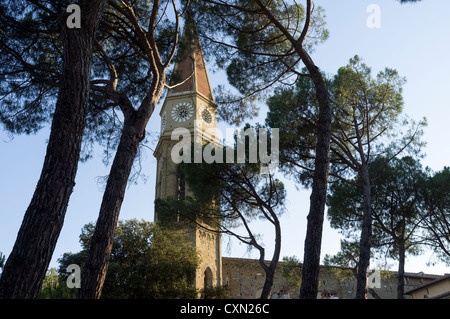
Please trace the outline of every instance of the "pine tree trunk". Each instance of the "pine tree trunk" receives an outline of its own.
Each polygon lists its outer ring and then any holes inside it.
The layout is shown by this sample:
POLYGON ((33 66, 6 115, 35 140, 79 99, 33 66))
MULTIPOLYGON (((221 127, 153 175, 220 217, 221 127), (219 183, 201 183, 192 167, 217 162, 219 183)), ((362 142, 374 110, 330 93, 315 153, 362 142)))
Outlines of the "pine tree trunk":
POLYGON ((360 254, 359 258, 357 280, 356 295, 356 299, 367 299, 367 272, 370 262, 370 245, 372 233, 371 197, 371 190, 369 174, 368 165, 364 164, 361 169, 362 173, 363 187, 363 215, 362 228, 360 242, 360 254))
POLYGON ((78 297, 84 299, 96 299, 100 298, 103 285, 105 279, 120 211, 129 177, 145 127, 134 115, 130 120, 125 120, 123 132, 118 147, 110 172, 101 205, 99 215, 91 242, 87 262, 82 270, 81 283, 81 287, 78 297))
POLYGON ((328 92, 325 82, 318 68, 306 57, 303 60, 311 75, 316 88, 316 92, 319 102, 319 117, 317 125, 317 141, 315 153, 315 167, 312 186, 312 192, 310 198, 310 208, 307 220, 307 231, 305 241, 304 250, 302 280, 300 294, 300 299, 316 299, 318 292, 319 269, 324 216, 328 180, 329 162, 329 156, 331 133, 331 119, 332 115, 328 92))
POLYGON ((85 265, 82 270, 81 283, 81 288, 78 293, 78 299, 98 299, 100 298, 109 263, 114 238, 120 211, 123 202, 128 181, 139 146, 145 135, 146 126, 162 94, 166 78, 163 70, 159 70, 159 82, 155 79, 149 94, 143 101, 138 111, 131 110, 126 114, 122 134, 114 160, 110 170, 95 229, 90 245, 88 257, 85 265))
POLYGON ((25 299, 37 297, 39 293, 63 224, 70 196, 74 188, 89 97, 89 88, 91 65, 92 45, 95 31, 106 4, 105 0, 90 1, 81 4, 83 12, 82 29, 68 29, 62 20, 62 37, 64 46, 63 57, 63 68, 60 88, 55 108, 47 150, 41 174, 31 201, 27 209, 13 249, 5 265, 0 281, 0 298, 10 299, 15 298, 25 299))
POLYGON ((398 274, 397 295, 397 299, 404 299, 404 277, 405 257, 405 246, 404 239, 400 239, 399 250, 399 257, 398 274))
POLYGON ((260 298, 261 299, 269 299, 271 295, 273 285, 273 281, 275 270, 268 267, 268 269, 265 273, 266 278, 264 283, 262 292, 260 298))
MULTIPOLYGON (((315 166, 312 187, 312 192, 310 198, 310 208, 308 216, 308 222, 304 250, 304 258, 301 289, 300 290, 300 299, 316 299, 318 291, 318 282, 319 274, 321 245, 328 179, 329 167, 329 158, 331 135, 332 107, 330 102, 328 89, 325 81, 319 69, 309 55, 304 49, 301 37, 297 39, 293 37, 280 21, 275 18, 261 1, 257 1, 259 6, 271 21, 287 38, 291 42, 293 46, 305 65, 314 84, 316 89, 316 93, 319 103, 319 113, 317 127, 317 142, 315 152, 315 166)), ((307 7, 308 15, 312 10, 312 0, 307 0, 307 7)))
MULTIPOLYGON (((265 274, 266 278, 263 286, 263 290, 261 294, 260 299, 270 299, 273 286, 274 277, 276 269, 279 259, 281 251, 281 227, 277 218, 275 214, 271 215, 276 219, 275 222, 275 230, 276 234, 274 252, 269 268, 265 264, 263 268, 265 270, 265 274)), ((264 262, 264 261, 263 258, 259 260, 262 267, 264 262)))

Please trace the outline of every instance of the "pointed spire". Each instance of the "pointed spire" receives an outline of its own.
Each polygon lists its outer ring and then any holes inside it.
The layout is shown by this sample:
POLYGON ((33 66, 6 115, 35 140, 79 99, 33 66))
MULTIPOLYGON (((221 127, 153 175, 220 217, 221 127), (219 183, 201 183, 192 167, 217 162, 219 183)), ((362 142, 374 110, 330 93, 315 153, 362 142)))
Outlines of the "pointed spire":
POLYGON ((213 96, 200 43, 195 24, 191 16, 188 15, 179 47, 171 81, 171 86, 183 82, 183 83, 169 90, 168 95, 184 92, 197 92, 212 100, 213 100, 213 96))

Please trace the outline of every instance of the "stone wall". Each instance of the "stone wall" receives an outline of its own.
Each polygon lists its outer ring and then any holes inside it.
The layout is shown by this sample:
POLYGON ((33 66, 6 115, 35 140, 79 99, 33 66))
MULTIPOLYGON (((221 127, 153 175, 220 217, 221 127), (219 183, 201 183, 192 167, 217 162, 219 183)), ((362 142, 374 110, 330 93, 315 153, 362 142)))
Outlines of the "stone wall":
MULTIPOLYGON (((222 285, 228 286, 229 290, 229 297, 233 299, 258 299, 261 293, 265 278, 264 270, 259 266, 259 260, 239 258, 222 257, 222 285)), ((329 299, 351 299, 355 298, 356 292, 356 280, 351 271, 336 267, 325 267, 321 266, 319 277, 319 289, 318 298, 329 299)), ((377 287, 372 287, 368 296, 369 299, 393 299, 397 298, 397 272, 383 271, 377 279, 379 284, 377 287)), ((290 289, 287 280, 279 273, 280 261, 275 275, 272 296, 273 299, 279 299, 283 298, 292 299, 298 298, 299 291, 290 289)), ((432 281, 442 276, 437 275, 432 275, 421 273, 405 273, 405 292, 432 281)))
MULTIPOLYGON (((234 299, 256 299, 260 297, 265 279, 265 274, 258 261, 253 259, 233 258, 222 257, 222 285, 225 285, 229 287, 229 298, 234 299)), ((289 288, 286 279, 282 277, 278 270, 276 271, 272 293, 272 298, 289 298, 289 288)))

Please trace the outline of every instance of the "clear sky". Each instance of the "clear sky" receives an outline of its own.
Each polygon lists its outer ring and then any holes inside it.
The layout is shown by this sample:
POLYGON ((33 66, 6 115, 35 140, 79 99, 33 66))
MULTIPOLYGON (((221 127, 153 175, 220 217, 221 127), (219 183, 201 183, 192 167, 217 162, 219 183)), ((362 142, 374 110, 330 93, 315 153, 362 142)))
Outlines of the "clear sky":
MULTIPOLYGON (((357 53, 375 73, 387 67, 395 68, 408 80, 404 87, 405 113, 417 120, 425 116, 428 120, 428 126, 425 130, 424 140, 428 143, 425 149, 427 155, 422 164, 436 171, 450 165, 450 146, 447 138, 450 134, 450 61, 450 0, 425 0, 421 3, 401 5, 395 0, 316 0, 315 4, 325 8, 330 36, 325 43, 318 46, 312 57, 316 64, 327 73, 334 74, 338 68, 344 65, 357 53), (366 21, 372 13, 366 12, 370 4, 376 4, 381 10, 381 28, 369 28, 366 21)), ((6 132, 0 130, 0 251, 8 256, 12 248, 24 214, 39 178, 45 153, 49 129, 44 129, 37 134, 30 136, 15 136, 12 140, 6 132)), ((97 178, 108 174, 109 168, 102 163, 102 150, 98 149, 91 161, 80 164, 74 192, 70 201, 64 225, 50 266, 57 266, 56 260, 65 252, 76 252, 80 250, 78 237, 84 224, 96 221, 102 197, 102 187, 97 178)), ((282 218, 282 256, 296 256, 302 260, 310 190, 297 189, 291 181, 285 181, 288 192, 287 212, 282 218)), ((137 185, 130 185, 127 190, 120 217, 124 220, 134 218, 153 221, 156 163, 152 150, 148 149, 143 160, 142 172, 147 176, 146 182, 139 180, 137 185)), ((440 264, 434 267, 427 267, 428 255, 417 258, 407 258, 406 272, 450 273, 450 268, 440 264)), ((322 253, 335 254, 339 249, 339 234, 325 222, 322 253)), ((148 130, 156 141, 160 126, 159 109, 157 109, 149 123, 148 130)), ((225 251, 227 244, 223 242, 224 256, 246 257, 245 248, 233 242, 230 252, 225 251)), ((267 250, 270 257, 272 243, 270 229, 260 225, 267 250)), ((209 73, 211 83, 216 83, 215 74, 209 73)))

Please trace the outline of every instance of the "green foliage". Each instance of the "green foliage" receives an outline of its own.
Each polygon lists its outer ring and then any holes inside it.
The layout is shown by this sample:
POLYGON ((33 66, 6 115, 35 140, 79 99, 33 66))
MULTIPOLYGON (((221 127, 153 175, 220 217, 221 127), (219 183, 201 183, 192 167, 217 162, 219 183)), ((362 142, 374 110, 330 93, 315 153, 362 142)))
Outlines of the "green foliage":
POLYGON ((324 258, 323 263, 329 273, 331 273, 340 283, 348 279, 356 277, 358 268, 359 254, 359 242, 355 241, 341 240, 340 251, 336 255, 332 255, 326 254, 324 258))
MULTIPOLYGON (((388 254, 394 258, 398 258, 400 244, 404 246, 410 254, 419 254, 418 237, 419 225, 424 217, 421 211, 421 203, 422 199, 421 190, 427 177, 418 161, 410 157, 399 158, 395 158, 388 162, 385 158, 378 158, 368 166, 372 183, 371 199, 373 222, 373 233, 371 246, 380 250, 386 247, 388 254)), ((334 183, 330 186, 330 193, 327 199, 328 211, 328 218, 332 227, 340 230, 351 242, 341 242, 341 253, 328 260, 333 264, 343 266, 347 263, 350 268, 355 267, 357 253, 356 248, 362 221, 362 215, 363 197, 358 176, 350 183, 342 181, 334 183)))
MULTIPOLYGON (((254 1, 233 0, 219 3, 212 1, 194 1, 193 6, 206 57, 215 61, 217 66, 225 71, 229 82, 235 89, 231 90, 221 87, 215 92, 216 101, 220 106, 217 113, 223 120, 231 124, 241 124, 244 117, 257 115, 258 107, 256 102, 264 100, 269 92, 281 83, 292 82, 297 75, 294 71, 299 71, 301 60, 295 51, 292 44, 276 25, 270 21, 264 13, 254 1)), ((287 29, 294 38, 298 39, 302 31, 305 18, 305 10, 302 5, 294 1, 277 1, 269 2, 268 8, 272 14, 283 27, 287 29)), ((309 30, 305 40, 304 46, 310 54, 316 45, 326 40, 328 33, 322 8, 318 7, 314 11, 309 30)))
MULTIPOLYGON (((327 214, 331 227, 339 230, 347 237, 351 237, 352 232, 361 227, 361 223, 363 215, 363 202, 362 189, 354 184, 350 184, 344 181, 339 181, 330 185, 329 194, 330 194, 327 198, 327 206, 329 207, 327 214)), ((354 181, 358 185, 361 179, 357 177, 354 181)))
POLYGON ((424 193, 424 199, 422 208, 426 213, 426 217, 424 221, 428 242, 431 247, 436 253, 439 259, 449 265, 450 265, 450 185, 450 168, 445 166, 442 170, 435 173, 429 177, 425 184, 424 193))
MULTIPOLYGON (((197 293, 192 284, 195 276, 195 271, 199 263, 199 259, 195 250, 184 238, 184 234, 174 232, 163 229, 149 222, 133 220, 119 221, 111 254, 111 258, 103 288, 102 297, 106 299, 113 298, 127 299, 144 298, 156 299, 167 298, 196 298, 197 293)), ((83 229, 80 239, 83 250, 76 254, 66 253, 60 260, 59 275, 62 281, 67 280, 66 267, 73 263, 80 265, 82 270, 86 259, 90 241, 94 228, 93 224, 88 224, 83 229)))
POLYGON ((407 156, 402 158, 395 158, 386 165, 384 159, 379 159, 373 164, 372 174, 373 188, 372 186, 373 197, 372 201, 374 220, 374 238, 378 238, 377 246, 387 245, 389 256, 396 258, 399 253, 400 246, 404 247, 410 255, 416 255, 421 253, 419 244, 421 235, 419 226, 421 226, 423 218, 423 214, 421 202, 423 201, 422 191, 424 184, 427 179, 427 171, 423 169, 419 161, 411 157, 407 156))
POLYGON ((302 271, 302 266, 301 262, 294 255, 293 257, 283 257, 283 261, 280 265, 280 272, 283 277, 287 279, 289 287, 293 290, 300 289, 301 285, 302 271))
POLYGON ((210 287, 206 287, 200 291, 200 298, 203 299, 225 299, 229 298, 229 290, 228 286, 212 286, 210 287))
MULTIPOLYGON (((387 68, 373 77, 371 69, 356 55, 346 66, 340 68, 335 76, 326 80, 333 106, 332 137, 330 159, 330 180, 351 179, 358 173, 362 163, 369 162, 380 156, 393 157, 399 153, 408 151, 416 155, 423 144, 420 140, 422 129, 426 124, 426 119, 416 123, 402 114, 403 103, 402 88, 405 81, 395 70, 387 68)), ((280 161, 284 172, 295 178, 297 182, 307 185, 311 183, 314 170, 314 162, 316 139, 318 101, 312 80, 308 78, 300 78, 294 87, 279 88, 268 101, 269 110, 266 120, 266 126, 284 128, 280 132, 280 161)))
MULTIPOLYGON (((168 0, 164 0, 159 3, 158 22, 154 29, 150 28, 150 21, 154 7, 152 1, 109 1, 97 34, 98 43, 95 47, 92 65, 92 80, 89 110, 84 138, 83 157, 87 160, 92 154, 92 147, 96 143, 104 147, 104 160, 106 164, 110 161, 119 142, 124 124, 124 105, 131 109, 136 110, 142 106, 146 107, 154 97, 149 95, 152 87, 159 76, 166 75, 170 78, 170 71, 154 69, 153 52, 157 55, 163 65, 171 62, 171 53, 182 41, 180 33, 179 38, 179 43, 175 43, 175 34, 182 31, 177 26, 173 17, 173 11, 169 13, 172 3, 168 0), (156 47, 149 49, 149 39, 154 39, 156 47), (132 15, 126 9, 126 5, 132 7, 132 15), (146 37, 139 36, 140 31, 146 32, 146 37)), ((182 13, 183 6, 178 13, 182 13)))
POLYGON ((55 268, 50 268, 47 272, 40 292, 38 298, 41 299, 75 299, 76 297, 77 290, 75 289, 68 288, 66 282, 61 275, 60 276, 55 268))
POLYGON ((308 174, 303 174, 304 170, 298 169, 298 165, 306 167, 313 167, 315 144, 316 146, 316 120, 318 112, 318 103, 314 85, 312 81, 309 77, 301 77, 297 81, 294 87, 285 87, 277 88, 274 95, 268 99, 267 104, 269 108, 266 119, 266 127, 281 128, 279 136, 280 152, 279 154, 281 167, 283 172, 294 177, 298 182, 307 183, 308 174))
MULTIPOLYGON (((359 251, 359 242, 355 241, 341 240, 340 250, 337 254, 333 255, 326 254, 323 261, 323 265, 327 268, 324 269, 340 282, 342 282, 348 279, 353 279, 356 277, 358 269, 359 251)), ((387 264, 381 267, 381 279, 387 279, 393 277, 393 272, 388 270, 387 264)))
MULTIPOLYGON (((286 194, 283 183, 275 178, 272 174, 261 174, 262 163, 256 161, 252 164, 251 153, 247 152, 241 154, 237 153, 243 157, 235 163, 220 163, 216 161, 208 164, 205 160, 200 163, 185 163, 179 164, 179 169, 184 173, 189 189, 193 192, 193 197, 187 197, 183 200, 178 198, 156 199, 155 204, 155 210, 158 220, 169 220, 172 227, 179 225, 183 228, 194 223, 211 231, 231 236, 247 245, 248 249, 256 248, 259 252, 260 258, 260 264, 266 275, 264 287, 261 298, 268 296, 281 249, 281 228, 278 216, 283 213, 286 194), (264 264, 265 256, 265 247, 258 242, 260 234, 256 233, 257 229, 252 224, 257 218, 273 225, 275 236, 274 251, 269 265, 264 264)), ((204 150, 208 149, 213 143, 204 146, 204 150)))
MULTIPOLYGON (((94 46, 91 67, 91 91, 85 131, 83 138, 82 160, 88 160, 92 155, 93 147, 96 142, 105 148, 105 162, 109 161, 118 143, 123 125, 123 117, 119 104, 128 101, 131 108, 138 108, 148 92, 154 78, 154 72, 151 72, 151 58, 145 48, 146 40, 138 36, 133 22, 137 22, 149 37, 154 37, 162 63, 169 63, 175 37, 175 22, 166 6, 172 4, 167 0, 160 2, 161 7, 157 25, 153 31, 148 28, 153 5, 151 1, 109 1, 96 34, 96 42, 94 46), (133 7, 133 17, 125 15, 123 10, 126 4, 133 7)), ((21 1, 0 0, 0 122, 10 134, 34 133, 51 122, 63 71, 63 50, 61 28, 65 28, 66 7, 72 2, 66 0, 34 1, 21 1)))
POLYGON ((346 240, 341 240, 340 245, 341 249, 336 255, 332 256, 328 254, 324 256, 323 264, 328 267, 335 266, 344 268, 349 269, 356 269, 358 265, 359 251, 359 243, 355 241, 351 242, 346 240))
POLYGON ((47 10, 38 8, 27 1, 15 1, 1 0, 0 6, 0 122, 7 131, 16 134, 24 133, 28 134, 36 132, 44 125, 50 122, 52 112, 54 107, 62 64, 62 45, 59 35, 59 27, 56 22, 56 15, 50 14, 45 10, 58 13, 65 1, 49 1, 40 5, 47 10))
POLYGON ((342 176, 350 176, 359 169, 362 164, 371 162, 376 158, 382 156, 391 157, 402 151, 407 147, 411 151, 417 151, 423 144, 418 140, 422 134, 421 128, 426 124, 424 120, 417 124, 407 119, 402 113, 403 106, 402 87, 406 80, 398 75, 396 70, 386 68, 373 77, 371 69, 356 55, 346 66, 339 69, 333 81, 334 120, 333 124, 332 163, 330 173, 342 176))
MULTIPOLYGON (((175 223, 171 226, 179 225, 184 228, 182 221, 193 222, 202 222, 210 226, 214 230, 233 235, 232 229, 257 219, 268 220, 275 224, 276 217, 283 213, 286 194, 283 183, 270 174, 261 174, 261 162, 251 163, 246 148, 245 163, 226 163, 226 149, 223 153, 223 163, 214 162, 209 164, 204 161, 200 163, 179 163, 179 169, 184 172, 186 182, 193 196, 188 196, 183 200, 177 200, 176 198, 156 199, 155 208, 158 220, 164 223, 175 223)), ((247 243, 252 242, 251 236, 242 235, 237 237, 247 243)), ((236 149, 233 149, 234 156, 236 160, 236 149)), ((204 145, 203 149, 209 146, 204 145)))

